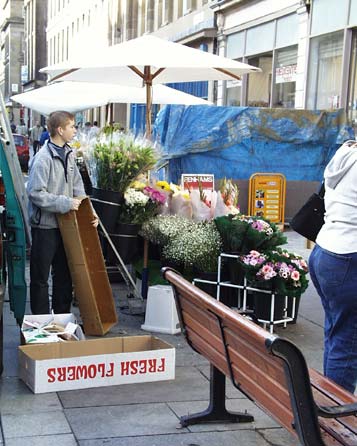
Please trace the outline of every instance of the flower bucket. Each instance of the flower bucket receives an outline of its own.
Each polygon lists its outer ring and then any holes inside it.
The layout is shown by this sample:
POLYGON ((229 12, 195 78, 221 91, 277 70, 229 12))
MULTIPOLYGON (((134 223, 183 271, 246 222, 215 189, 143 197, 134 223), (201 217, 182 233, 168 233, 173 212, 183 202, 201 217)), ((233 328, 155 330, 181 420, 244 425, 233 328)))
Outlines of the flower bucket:
MULTIPOLYGON (((264 293, 257 291, 253 291, 254 307, 254 313, 257 319, 265 320, 270 322, 271 312, 271 301, 272 297, 271 294, 264 293)), ((283 319, 284 314, 285 302, 285 296, 277 294, 275 294, 274 315, 272 320, 279 320, 283 319)))
POLYGON ((93 206, 97 214, 108 233, 115 233, 115 228, 119 213, 119 208, 118 204, 122 204, 124 197, 122 193, 109 190, 100 189, 92 187, 92 197, 96 200, 93 200, 93 206))
MULTIPOLYGON (((195 286, 196 286, 211 296, 215 298, 216 298, 217 290, 217 285, 203 282, 197 282, 199 281, 195 282, 195 286)), ((214 282, 217 282, 217 272, 205 272, 194 269, 194 274, 195 278, 214 282)))
MULTIPOLYGON (((116 229, 115 233, 109 235, 124 264, 129 264, 135 260, 139 253, 139 246, 138 233, 141 226, 136 224, 120 224, 120 223, 116 225, 116 229)), ((110 246, 108 246, 108 250, 107 259, 110 264, 114 264, 118 263, 117 257, 110 246)))

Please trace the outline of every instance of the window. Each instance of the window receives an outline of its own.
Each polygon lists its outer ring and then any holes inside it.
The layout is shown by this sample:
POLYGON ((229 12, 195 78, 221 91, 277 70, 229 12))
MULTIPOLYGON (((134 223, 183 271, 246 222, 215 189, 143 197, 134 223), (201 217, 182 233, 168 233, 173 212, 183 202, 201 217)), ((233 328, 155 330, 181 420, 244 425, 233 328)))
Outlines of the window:
POLYGON ((145 23, 145 32, 152 32, 154 29, 154 21, 155 9, 155 5, 154 0, 147 0, 146 5, 146 9, 145 14, 146 18, 145 23))
POLYGON ((349 122, 356 130, 357 126, 357 32, 354 30, 352 41, 351 57, 350 68, 349 85, 348 106, 348 116, 349 122))
POLYGON ((308 78, 308 84, 307 95, 308 99, 307 106, 310 109, 335 109, 340 107, 341 78, 342 70, 343 38, 343 30, 332 34, 328 34, 311 39, 308 78))
POLYGON ((330 32, 344 27, 347 23, 348 15, 349 0, 313 0, 312 5, 311 34, 318 34, 330 32))
POLYGON ((275 74, 273 96, 273 107, 294 108, 295 106, 296 79, 297 57, 297 45, 292 47, 286 48, 276 51, 275 56, 275 69, 274 76, 275 74))
POLYGON ((241 81, 235 80, 228 80, 226 86, 227 87, 226 94, 226 105, 229 106, 240 106, 241 104, 241 81))
POLYGON ((262 71, 257 73, 250 73, 248 76, 248 95, 247 102, 248 106, 261 107, 270 107, 270 97, 272 74, 272 52, 258 56, 248 59, 248 64, 261 68, 262 71))
POLYGON ((187 14, 191 12, 195 9, 196 9, 196 0, 184 0, 182 1, 183 7, 183 14, 187 14))
POLYGON ((162 0, 162 19, 160 23, 162 26, 172 22, 173 10, 173 4, 172 0, 162 0))

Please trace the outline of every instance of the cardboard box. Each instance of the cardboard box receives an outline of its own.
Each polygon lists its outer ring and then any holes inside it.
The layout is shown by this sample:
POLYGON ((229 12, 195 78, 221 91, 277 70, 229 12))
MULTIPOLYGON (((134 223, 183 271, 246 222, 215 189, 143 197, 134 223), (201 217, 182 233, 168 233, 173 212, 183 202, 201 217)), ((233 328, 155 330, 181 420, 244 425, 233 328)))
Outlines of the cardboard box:
POLYGON ((175 378, 175 349, 169 344, 153 336, 131 336, 89 340, 77 342, 29 345, 19 346, 19 374, 21 378, 34 393, 43 393, 115 385, 168 380, 175 378))
POLYGON ((85 198, 81 203, 78 211, 72 211, 66 214, 57 215, 60 229, 63 240, 70 269, 84 329, 85 335, 105 335, 117 322, 117 315, 111 287, 109 281, 100 244, 97 230, 91 223, 94 217, 93 212, 89 198, 85 198))
POLYGON ((21 330, 24 339, 26 343, 40 343, 59 342, 64 341, 55 334, 51 334, 42 328, 51 323, 60 325, 66 327, 65 332, 73 333, 78 340, 84 340, 85 337, 81 328, 77 323, 75 316, 70 313, 66 314, 55 314, 33 315, 25 315, 22 323, 21 330))

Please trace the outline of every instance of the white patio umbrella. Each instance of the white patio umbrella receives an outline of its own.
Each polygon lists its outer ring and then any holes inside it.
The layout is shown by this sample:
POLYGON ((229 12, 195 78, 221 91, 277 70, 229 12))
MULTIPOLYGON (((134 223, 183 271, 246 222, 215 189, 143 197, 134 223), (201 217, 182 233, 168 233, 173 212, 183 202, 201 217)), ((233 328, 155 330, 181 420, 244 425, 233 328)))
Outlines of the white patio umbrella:
MULTIPOLYGON (((42 114, 47 115, 56 110, 65 110, 71 112, 76 112, 96 107, 110 103, 146 103, 146 89, 143 87, 130 87, 114 84, 63 81, 56 83, 20 94, 12 96, 11 99, 42 114)), ((154 85, 152 92, 152 103, 159 104, 211 105, 211 102, 202 99, 163 85, 154 85)))
POLYGON ((64 80, 106 83, 133 86, 146 86, 146 103, 147 107, 146 120, 146 132, 151 135, 151 122, 150 122, 152 98, 151 90, 153 84, 163 84, 171 82, 182 82, 220 80, 239 79, 243 73, 262 71, 258 68, 223 57, 215 55, 152 36, 144 36, 109 47, 98 54, 84 55, 78 55, 75 60, 44 68, 40 71, 50 74, 52 81, 64 80))

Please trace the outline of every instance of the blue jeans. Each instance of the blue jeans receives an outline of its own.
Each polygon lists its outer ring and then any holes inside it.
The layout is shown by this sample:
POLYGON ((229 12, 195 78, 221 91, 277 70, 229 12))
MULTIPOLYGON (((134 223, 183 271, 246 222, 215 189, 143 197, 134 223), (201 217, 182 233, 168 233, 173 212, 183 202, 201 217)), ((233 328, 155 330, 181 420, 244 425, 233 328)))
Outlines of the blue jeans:
POLYGON ((324 375, 328 377, 352 393, 355 391, 357 380, 357 253, 341 254, 335 254, 316 245, 311 254, 309 260, 310 275, 320 297, 325 313, 324 342, 324 375))

